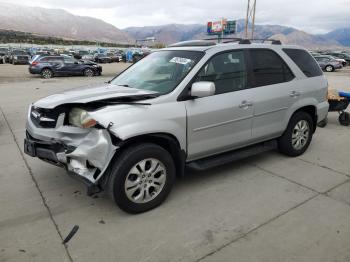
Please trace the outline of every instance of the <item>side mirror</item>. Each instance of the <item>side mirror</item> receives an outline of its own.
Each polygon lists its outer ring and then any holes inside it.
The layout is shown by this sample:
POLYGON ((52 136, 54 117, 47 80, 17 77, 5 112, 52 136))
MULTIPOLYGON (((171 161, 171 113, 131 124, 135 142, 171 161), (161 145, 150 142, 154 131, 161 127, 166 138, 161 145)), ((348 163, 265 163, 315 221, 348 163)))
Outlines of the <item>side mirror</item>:
POLYGON ((191 96, 195 98, 199 98, 204 97, 211 96, 215 94, 215 84, 214 82, 204 81, 199 81, 201 82, 196 82, 192 84, 191 91, 191 96))

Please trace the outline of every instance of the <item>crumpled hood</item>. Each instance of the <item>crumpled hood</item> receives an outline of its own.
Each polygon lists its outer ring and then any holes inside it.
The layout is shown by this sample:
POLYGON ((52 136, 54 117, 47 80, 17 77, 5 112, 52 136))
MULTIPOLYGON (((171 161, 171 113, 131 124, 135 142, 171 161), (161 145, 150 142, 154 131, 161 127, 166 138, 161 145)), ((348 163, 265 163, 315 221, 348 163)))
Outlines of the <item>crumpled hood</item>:
POLYGON ((130 96, 134 96, 148 94, 153 94, 157 92, 142 90, 134 88, 125 87, 109 84, 103 84, 105 85, 91 86, 81 87, 64 92, 52 95, 41 99, 34 103, 35 107, 51 109, 63 104, 78 103, 86 103, 106 99, 116 98, 130 96))

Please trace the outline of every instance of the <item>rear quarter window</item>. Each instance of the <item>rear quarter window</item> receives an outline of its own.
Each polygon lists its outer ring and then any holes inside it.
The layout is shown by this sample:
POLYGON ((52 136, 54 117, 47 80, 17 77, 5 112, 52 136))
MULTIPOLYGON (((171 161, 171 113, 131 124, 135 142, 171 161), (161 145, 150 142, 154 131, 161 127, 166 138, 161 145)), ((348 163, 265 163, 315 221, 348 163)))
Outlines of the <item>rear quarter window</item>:
POLYGON ((320 76, 323 74, 319 66, 308 52, 304 50, 300 49, 291 49, 287 48, 289 49, 283 49, 283 50, 293 61, 305 75, 305 76, 309 77, 313 77, 320 76))

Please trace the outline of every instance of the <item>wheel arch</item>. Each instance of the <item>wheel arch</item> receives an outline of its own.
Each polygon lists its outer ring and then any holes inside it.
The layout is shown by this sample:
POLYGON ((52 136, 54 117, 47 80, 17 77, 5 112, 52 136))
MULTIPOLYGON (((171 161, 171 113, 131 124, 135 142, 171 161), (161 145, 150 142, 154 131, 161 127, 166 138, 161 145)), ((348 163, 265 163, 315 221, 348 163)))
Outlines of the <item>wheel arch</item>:
POLYGON ((290 117, 289 119, 291 119, 292 116, 298 112, 305 112, 309 114, 312 118, 313 122, 313 132, 315 132, 317 125, 318 118, 317 117, 317 110, 316 106, 312 105, 308 105, 301 107, 293 112, 290 117))
POLYGON ((122 140, 111 134, 112 138, 112 142, 113 142, 115 146, 120 147, 116 151, 112 161, 111 160, 110 166, 116 161, 122 150, 123 150, 137 144, 144 143, 152 143, 157 145, 163 148, 168 151, 172 158, 173 158, 176 169, 176 175, 179 177, 183 177, 185 168, 186 156, 186 152, 180 148, 180 143, 174 135, 167 133, 149 133, 141 135, 131 137, 125 140, 122 140))

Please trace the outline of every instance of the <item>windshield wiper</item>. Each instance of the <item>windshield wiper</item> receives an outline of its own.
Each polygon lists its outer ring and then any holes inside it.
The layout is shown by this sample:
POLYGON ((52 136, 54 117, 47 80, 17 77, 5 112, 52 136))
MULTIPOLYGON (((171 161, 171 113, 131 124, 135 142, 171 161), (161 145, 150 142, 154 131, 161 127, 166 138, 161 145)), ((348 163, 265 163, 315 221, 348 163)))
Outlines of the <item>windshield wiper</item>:
POLYGON ((116 84, 119 86, 133 88, 127 84, 116 84))

